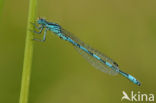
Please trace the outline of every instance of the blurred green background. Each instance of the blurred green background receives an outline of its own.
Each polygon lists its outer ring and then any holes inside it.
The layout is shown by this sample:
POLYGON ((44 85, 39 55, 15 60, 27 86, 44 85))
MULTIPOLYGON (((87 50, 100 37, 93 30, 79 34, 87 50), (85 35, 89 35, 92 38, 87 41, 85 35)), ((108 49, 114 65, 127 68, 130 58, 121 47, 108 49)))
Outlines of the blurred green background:
MULTIPOLYGON (((139 91, 146 94, 156 94, 156 54, 156 9, 156 0, 88 0, 39 0, 38 2, 37 15, 45 18, 50 21, 59 23, 59 24, 72 33, 73 33, 83 41, 107 55, 117 62, 122 70, 131 74, 139 80, 140 80, 142 84, 141 88, 137 86, 121 76, 110 76, 97 70, 93 67, 81 56, 76 52, 72 45, 60 39, 52 33, 48 31, 47 41, 44 43, 38 42, 34 42, 34 51, 29 100, 29 103, 120 103, 122 96, 122 90, 129 94, 133 91, 136 93, 139 91)), ((4 6, 0 23, 0 66, 0 103, 18 103, 20 90, 24 50, 26 33, 28 10, 28 0, 5 0, 4 6)), ((125 99, 124 102, 128 102, 125 99)))

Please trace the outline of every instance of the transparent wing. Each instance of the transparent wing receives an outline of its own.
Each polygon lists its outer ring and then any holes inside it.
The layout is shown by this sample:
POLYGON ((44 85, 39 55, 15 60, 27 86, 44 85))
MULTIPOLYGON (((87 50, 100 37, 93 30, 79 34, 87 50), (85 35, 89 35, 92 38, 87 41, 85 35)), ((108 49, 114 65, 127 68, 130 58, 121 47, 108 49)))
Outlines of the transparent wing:
POLYGON ((76 50, 92 65, 97 69, 98 69, 103 72, 107 73, 111 75, 115 75, 118 74, 119 69, 118 68, 118 64, 113 61, 113 60, 99 52, 99 51, 96 50, 91 48, 91 47, 84 43, 76 37, 70 33, 63 29, 61 31, 64 35, 65 36, 70 38, 80 45, 84 47, 89 51, 93 53, 99 57, 104 61, 109 63, 115 68, 112 68, 106 65, 102 62, 98 60, 92 56, 81 49, 79 47, 75 46, 76 50))

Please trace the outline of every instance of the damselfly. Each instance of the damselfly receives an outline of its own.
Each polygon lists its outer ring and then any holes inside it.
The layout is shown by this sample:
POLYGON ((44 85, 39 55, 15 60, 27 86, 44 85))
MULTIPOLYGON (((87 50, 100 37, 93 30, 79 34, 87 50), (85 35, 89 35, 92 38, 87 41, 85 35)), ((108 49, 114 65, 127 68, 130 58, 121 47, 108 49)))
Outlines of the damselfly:
POLYGON ((62 39, 71 43, 78 51, 81 55, 85 58, 94 66, 98 69, 109 74, 114 75, 118 74, 118 73, 125 77, 135 84, 140 86, 142 84, 132 76, 131 75, 124 72, 119 69, 118 64, 108 57, 104 55, 98 51, 92 48, 83 42, 78 39, 78 38, 74 36, 70 33, 65 30, 59 25, 55 23, 48 22, 47 20, 40 18, 37 20, 37 24, 33 23, 32 23, 36 29, 40 30, 38 31, 32 31, 35 33, 41 34, 43 30, 44 29, 45 29, 44 32, 43 39, 36 39, 36 38, 33 40, 44 41, 46 40, 46 35, 48 30, 53 32, 55 34, 62 39))

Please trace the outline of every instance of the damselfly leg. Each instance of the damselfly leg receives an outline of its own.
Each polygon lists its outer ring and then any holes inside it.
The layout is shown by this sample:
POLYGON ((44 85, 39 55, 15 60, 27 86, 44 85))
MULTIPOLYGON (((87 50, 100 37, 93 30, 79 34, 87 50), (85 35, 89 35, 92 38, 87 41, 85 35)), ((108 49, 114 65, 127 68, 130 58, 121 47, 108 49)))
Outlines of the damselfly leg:
MULTIPOLYGON (((44 42, 46 40, 46 36, 48 28, 47 30, 47 27, 44 31, 43 38, 42 39, 34 38, 33 40, 44 42)), ((35 31, 34 33, 36 33, 35 31)), ((42 29, 43 31, 43 28, 42 29)), ((42 32, 42 31, 41 30, 41 32, 42 32)), ((38 32, 37 31, 37 33, 38 33, 38 32)), ((41 34, 41 33, 40 32, 40 34, 41 34)))
POLYGON ((41 34, 41 32, 42 32, 44 28, 43 25, 41 25, 38 27, 35 23, 31 23, 35 28, 36 29, 40 31, 31 30, 29 31, 36 33, 37 34, 41 34))

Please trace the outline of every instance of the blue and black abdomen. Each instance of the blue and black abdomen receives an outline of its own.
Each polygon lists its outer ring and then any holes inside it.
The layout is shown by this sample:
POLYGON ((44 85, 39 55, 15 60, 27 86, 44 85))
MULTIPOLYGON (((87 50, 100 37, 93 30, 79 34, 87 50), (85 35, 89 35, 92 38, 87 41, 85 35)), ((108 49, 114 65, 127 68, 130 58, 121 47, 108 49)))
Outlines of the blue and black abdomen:
POLYGON ((104 55, 98 51, 92 48, 86 44, 84 43, 76 37, 71 34, 63 29, 61 29, 61 33, 66 37, 67 37, 69 42, 71 42, 79 53, 91 64, 95 67, 103 72, 105 72, 109 74, 114 75, 118 74, 118 70, 119 71, 117 63, 116 63, 111 59, 108 57, 104 55))

